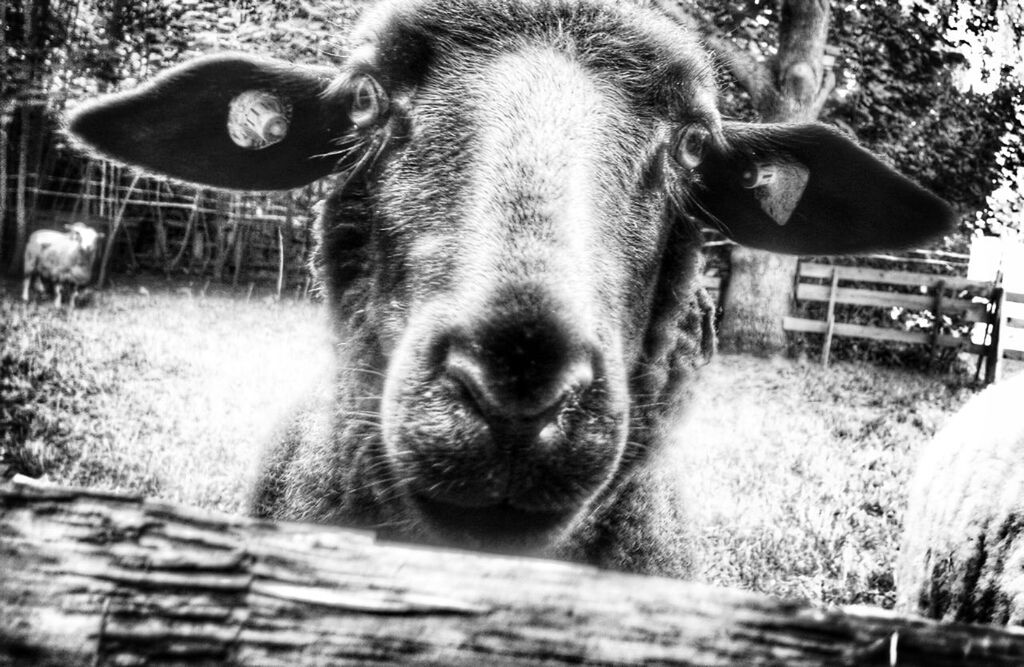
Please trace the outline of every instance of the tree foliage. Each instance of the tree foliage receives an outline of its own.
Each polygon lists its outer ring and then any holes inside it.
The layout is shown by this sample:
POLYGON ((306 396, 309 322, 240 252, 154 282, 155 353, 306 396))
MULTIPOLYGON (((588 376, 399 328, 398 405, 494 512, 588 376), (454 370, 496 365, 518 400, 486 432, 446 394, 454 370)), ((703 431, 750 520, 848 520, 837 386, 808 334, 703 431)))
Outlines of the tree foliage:
POLYGON ((18 0, 2 5, 2 57, 0 61, 0 99, 47 99, 59 103, 134 84, 160 70, 196 55, 213 51, 234 50, 257 52, 298 62, 325 62, 345 50, 343 35, 366 0, 338 0, 257 2, 253 0, 179 0, 87 0, 81 3, 64 0, 18 0))
MULTIPOLYGON (((986 62, 969 62, 963 53, 970 44, 956 34, 954 23, 962 21, 969 35, 982 41, 997 28, 996 2, 928 7, 914 4, 905 12, 898 5, 862 2, 842 6, 835 14, 833 32, 846 51, 848 45, 861 45, 855 58, 846 59, 844 77, 848 88, 839 88, 836 102, 827 116, 854 128, 862 141, 951 202, 962 212, 969 228, 976 222, 975 213, 988 209, 988 196, 1024 166, 1019 148, 1020 116, 1024 106, 1022 81, 1007 64, 986 72, 986 62), (988 84, 989 91, 966 86, 965 75, 980 69, 979 82, 988 84), (1016 142, 1017 150, 1005 150, 1016 142)), ((1022 26, 1019 14, 1014 27, 1018 34, 1022 26)))
MULTIPOLYGON (((1019 42, 1024 25, 1021 9, 1010 0, 878 3, 867 0, 833 2, 829 43, 837 50, 835 92, 822 118, 847 127, 865 143, 959 207, 973 221, 975 212, 998 206, 986 199, 1001 186, 1012 186, 1018 169, 1024 167, 1019 140, 1024 93, 1019 73, 1005 67, 982 73, 991 90, 979 92, 957 84, 968 64, 963 53, 978 42, 992 54, 991 38, 1009 21, 1011 38, 1019 42)), ((344 53, 347 28, 367 0, 277 0, 272 2, 200 0, 86 0, 20 0, 3 4, 3 57, 0 61, 0 99, 39 97, 59 93, 61 98, 77 99, 123 85, 131 85, 160 69, 194 55, 215 50, 256 51, 299 62, 326 62, 344 53)), ((700 1, 696 4, 743 50, 769 60, 776 52, 781 5, 773 0, 700 1)), ((726 89, 726 108, 733 117, 750 118, 756 114, 735 85, 726 89)))
MULTIPOLYGON (((840 125, 894 165, 953 203, 963 215, 965 232, 979 226, 989 231, 1019 223, 1021 191, 1018 174, 1024 167, 1021 145, 1024 123, 1024 87, 1020 46, 1024 28, 1024 11, 1012 0, 879 3, 868 0, 833 2, 829 44, 835 56, 835 90, 820 119, 840 125), (969 75, 984 86, 967 86, 969 75)), ((767 0, 733 0, 723 3, 701 0, 698 4, 739 48, 769 62, 778 49, 779 3, 767 0)), ((744 92, 732 81, 726 88, 726 107, 732 115, 747 119, 757 116, 744 92)))

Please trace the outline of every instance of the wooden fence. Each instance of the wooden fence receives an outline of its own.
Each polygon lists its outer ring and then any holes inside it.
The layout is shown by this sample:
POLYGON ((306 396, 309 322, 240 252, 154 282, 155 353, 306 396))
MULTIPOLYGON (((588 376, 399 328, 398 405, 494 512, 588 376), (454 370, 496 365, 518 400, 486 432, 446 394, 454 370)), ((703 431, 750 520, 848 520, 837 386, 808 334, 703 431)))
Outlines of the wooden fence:
POLYGON ((998 381, 1004 358, 1024 359, 1024 295, 1003 290, 997 283, 947 275, 854 266, 837 266, 814 261, 802 261, 799 266, 795 294, 797 302, 825 304, 822 319, 793 316, 784 318, 784 328, 791 332, 823 334, 821 361, 827 365, 834 337, 841 336, 928 346, 932 349, 950 349, 977 355, 985 362, 987 382, 998 381), (836 313, 837 304, 876 311, 876 319, 894 321, 893 317, 877 311, 910 311, 922 313, 923 327, 880 326, 840 320, 836 313), (977 326, 983 327, 982 343, 973 340, 977 326))
POLYGON ((1001 378, 1004 359, 1024 360, 1024 293, 1008 291, 1000 287, 996 290, 993 324, 991 357, 994 361, 990 380, 996 382, 1001 378))
POLYGON ((142 270, 207 277, 213 280, 229 280, 236 285, 241 281, 276 281, 279 293, 285 286, 309 285, 308 259, 312 248, 312 228, 315 204, 325 196, 326 183, 318 182, 299 190, 279 193, 230 193, 191 186, 156 177, 145 176, 102 160, 80 161, 80 173, 72 175, 51 175, 44 179, 32 174, 9 186, 30 203, 24 236, 39 228, 58 228, 70 221, 84 221, 107 235, 96 270, 101 287, 111 272, 142 270))
POLYGON ((1024 632, 994 627, 940 623, 866 607, 824 610, 799 602, 673 580, 615 573, 573 564, 379 543, 369 534, 319 526, 265 522, 96 491, 41 486, 29 479, 0 485, 0 663, 11 665, 323 665, 327 664, 554 665, 1019 665, 1024 661, 1024 632))

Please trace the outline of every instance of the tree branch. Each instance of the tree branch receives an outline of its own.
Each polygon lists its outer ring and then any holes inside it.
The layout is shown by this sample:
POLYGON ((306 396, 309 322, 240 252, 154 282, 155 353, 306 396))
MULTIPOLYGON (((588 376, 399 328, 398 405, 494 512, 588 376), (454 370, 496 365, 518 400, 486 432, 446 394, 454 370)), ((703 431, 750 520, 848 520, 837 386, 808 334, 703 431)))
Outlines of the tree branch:
POLYGON ((823 80, 816 96, 811 106, 811 112, 813 119, 820 116, 826 103, 835 89, 836 83, 835 73, 831 67, 826 67, 824 70, 823 80))
POLYGON ((824 103, 820 91, 825 90, 826 99, 832 88, 827 86, 823 62, 830 15, 830 4, 828 0, 784 0, 781 4, 781 17, 779 35, 778 69, 782 103, 777 120, 814 120, 824 103))
POLYGON ((774 109, 778 96, 769 66, 735 44, 715 25, 711 17, 694 4, 684 10, 676 0, 653 0, 653 5, 681 26, 694 31, 703 39, 721 66, 733 76, 737 82, 748 94, 754 107, 764 115, 764 109, 774 109))

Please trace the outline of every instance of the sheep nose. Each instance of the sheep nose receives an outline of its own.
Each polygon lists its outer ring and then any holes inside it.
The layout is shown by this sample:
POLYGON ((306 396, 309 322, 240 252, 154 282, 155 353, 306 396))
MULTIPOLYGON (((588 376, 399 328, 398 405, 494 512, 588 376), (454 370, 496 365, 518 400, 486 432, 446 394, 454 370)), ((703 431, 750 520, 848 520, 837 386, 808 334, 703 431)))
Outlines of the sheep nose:
POLYGON ((530 421, 543 420, 547 417, 554 418, 568 395, 581 393, 593 382, 593 372, 591 364, 586 361, 574 361, 555 372, 546 371, 532 379, 529 372, 517 374, 507 378, 495 377, 480 362, 461 352, 453 352, 446 360, 445 372, 461 385, 487 421, 530 421))
POLYGON ((464 388, 468 398, 491 426, 513 423, 535 423, 540 427, 556 418, 567 398, 584 392, 595 381, 592 356, 587 347, 576 344, 555 327, 520 324, 505 330, 492 330, 476 338, 473 344, 453 343, 448 349, 444 364, 445 374, 464 388))

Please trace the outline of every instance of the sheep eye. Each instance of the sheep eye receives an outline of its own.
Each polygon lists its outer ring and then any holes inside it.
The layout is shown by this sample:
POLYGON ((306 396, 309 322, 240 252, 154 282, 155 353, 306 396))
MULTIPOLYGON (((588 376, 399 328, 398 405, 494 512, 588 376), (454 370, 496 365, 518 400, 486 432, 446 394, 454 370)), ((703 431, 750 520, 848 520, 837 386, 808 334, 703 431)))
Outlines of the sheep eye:
POLYGON ((683 131, 676 144, 674 152, 675 159, 686 168, 693 169, 699 166, 705 155, 710 134, 708 130, 699 125, 690 125, 683 131))
POLYGON ((374 124, 386 110, 387 104, 387 99, 383 89, 375 79, 367 74, 359 77, 355 84, 349 116, 350 119, 357 128, 362 129, 374 124))

